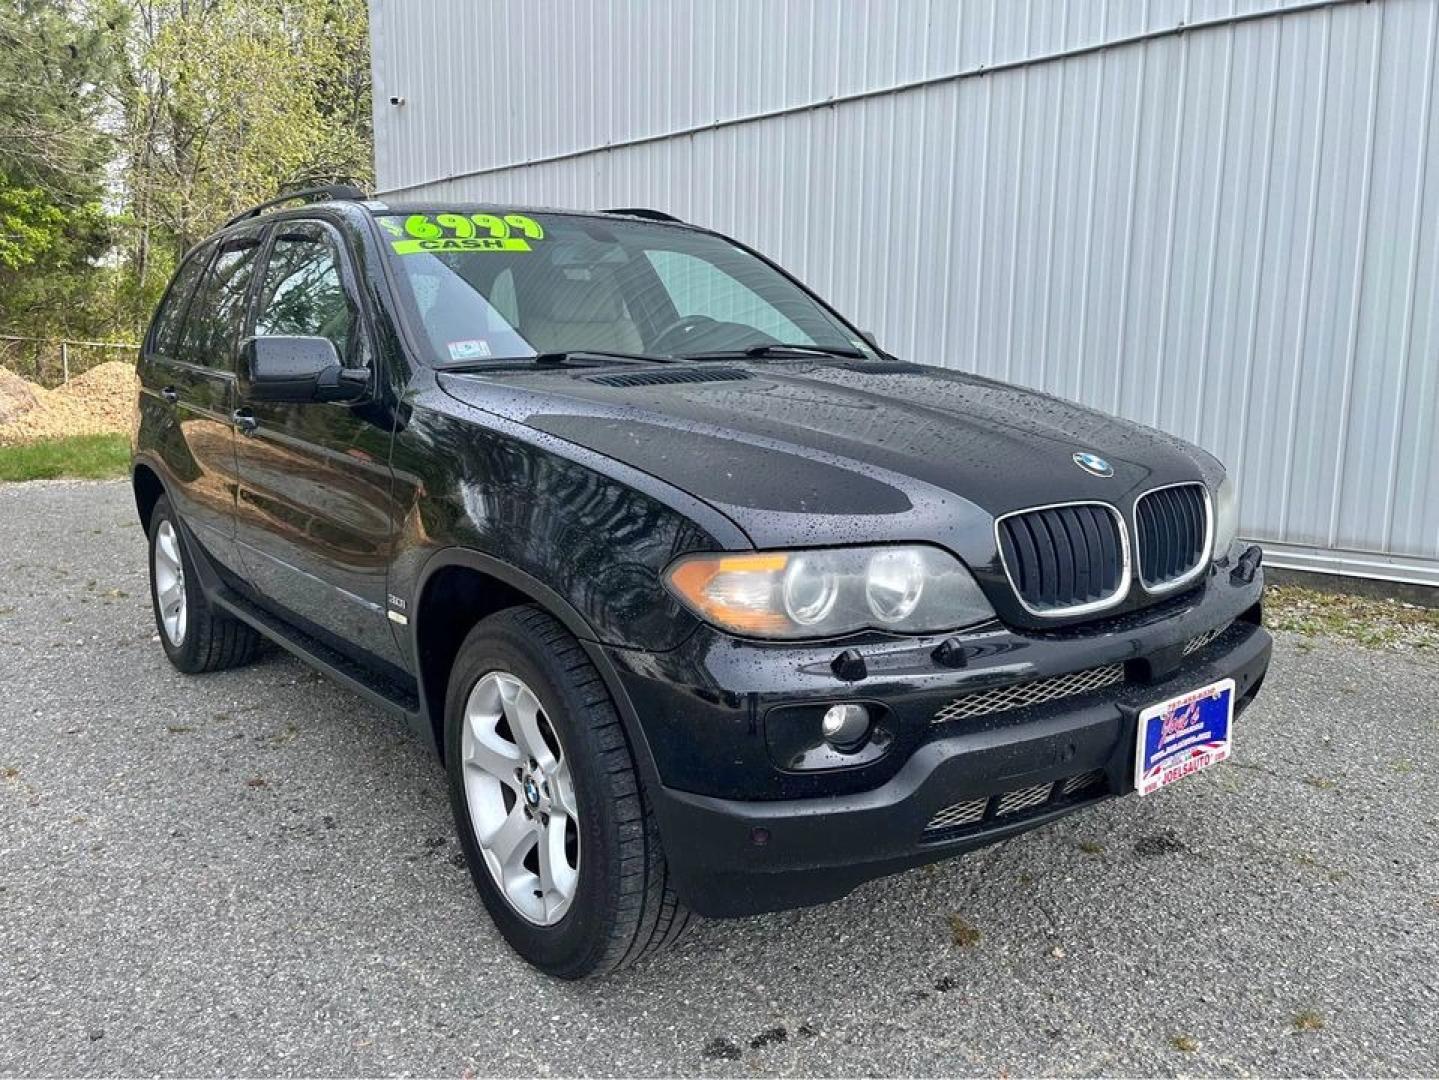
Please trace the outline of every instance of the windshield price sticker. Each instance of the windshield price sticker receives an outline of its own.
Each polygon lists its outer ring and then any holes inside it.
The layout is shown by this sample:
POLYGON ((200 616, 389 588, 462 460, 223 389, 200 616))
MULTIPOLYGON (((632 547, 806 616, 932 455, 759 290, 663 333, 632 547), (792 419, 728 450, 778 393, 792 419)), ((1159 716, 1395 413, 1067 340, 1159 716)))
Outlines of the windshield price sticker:
POLYGON ((519 214, 495 215, 480 213, 468 216, 450 213, 434 215, 413 214, 405 219, 402 227, 391 218, 381 222, 394 238, 391 246, 397 254, 510 251, 523 252, 532 250, 529 242, 544 239, 544 228, 531 218, 519 214))

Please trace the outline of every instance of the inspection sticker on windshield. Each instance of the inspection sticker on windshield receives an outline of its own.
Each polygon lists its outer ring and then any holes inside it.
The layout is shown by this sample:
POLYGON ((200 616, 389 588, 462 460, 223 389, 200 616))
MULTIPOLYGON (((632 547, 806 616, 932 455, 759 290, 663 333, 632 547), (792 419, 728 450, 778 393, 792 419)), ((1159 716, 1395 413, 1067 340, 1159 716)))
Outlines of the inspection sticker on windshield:
POLYGON ((491 357, 492 353, 487 341, 479 339, 452 341, 447 344, 450 359, 458 361, 479 359, 491 357))
POLYGON ((1184 777, 1227 759, 1231 751, 1231 732, 1235 680, 1225 679, 1187 694, 1147 708, 1139 716, 1135 777, 1135 788, 1141 796, 1150 794, 1184 777))

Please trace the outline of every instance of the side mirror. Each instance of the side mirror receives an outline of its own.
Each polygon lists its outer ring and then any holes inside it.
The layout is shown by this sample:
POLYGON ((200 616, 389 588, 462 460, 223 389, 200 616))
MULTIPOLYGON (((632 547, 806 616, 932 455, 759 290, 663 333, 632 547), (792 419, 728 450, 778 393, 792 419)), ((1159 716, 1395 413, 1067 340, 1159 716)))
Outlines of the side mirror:
POLYGON ((240 389, 242 396, 251 402, 283 402, 298 403, 355 400, 364 396, 368 389, 370 374, 368 370, 344 368, 333 343, 322 336, 259 336, 248 338, 242 343, 240 389))

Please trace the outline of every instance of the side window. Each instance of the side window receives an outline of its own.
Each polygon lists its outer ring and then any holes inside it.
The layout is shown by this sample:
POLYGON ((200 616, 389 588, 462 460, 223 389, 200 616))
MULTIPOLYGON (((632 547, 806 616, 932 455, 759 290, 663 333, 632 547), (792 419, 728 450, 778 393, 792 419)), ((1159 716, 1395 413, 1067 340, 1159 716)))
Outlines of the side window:
POLYGON ((245 311, 245 302, 252 277, 258 244, 254 237, 224 242, 211 264, 203 283, 195 295, 187 315, 180 353, 183 360, 227 371, 233 366, 235 350, 245 311))
POLYGON ((781 342, 797 344, 812 344, 812 338, 751 289, 711 263, 691 255, 677 251, 654 249, 645 253, 668 294, 679 316, 701 315, 723 322, 744 324, 781 342))
POLYGON ((277 234, 267 264, 254 333, 258 336, 324 336, 333 342, 345 366, 365 366, 366 360, 358 346, 357 313, 343 286, 337 249, 324 231, 315 227, 292 228, 277 234))
POLYGON ((186 306, 213 253, 213 244, 206 244, 191 253, 178 270, 154 320, 150 338, 150 349, 163 356, 174 356, 180 341, 186 306))

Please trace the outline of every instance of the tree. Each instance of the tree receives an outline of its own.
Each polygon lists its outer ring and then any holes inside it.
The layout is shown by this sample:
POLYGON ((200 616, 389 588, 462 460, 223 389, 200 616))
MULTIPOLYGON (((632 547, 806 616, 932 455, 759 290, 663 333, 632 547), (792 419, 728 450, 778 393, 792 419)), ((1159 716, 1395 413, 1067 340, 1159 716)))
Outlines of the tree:
POLYGON ((366 7, 361 0, 139 0, 130 45, 130 72, 126 93, 129 150, 126 180, 135 219, 144 232, 136 241, 141 277, 157 233, 168 242, 171 259, 234 213, 287 187, 329 180, 367 181, 371 170, 370 94, 366 7))
POLYGON ((31 334, 135 337, 141 332, 181 253, 229 216, 288 188, 335 180, 365 184, 371 176, 372 142, 366 0, 0 0, 0 328, 31 334))
POLYGON ((74 301, 94 289, 103 272, 97 264, 113 242, 101 201, 106 193, 106 170, 115 150, 103 127, 112 100, 106 95, 116 69, 115 36, 122 24, 123 12, 105 4, 75 10, 61 0, 0 0, 0 325, 37 333, 69 329, 81 333, 92 331, 97 321, 92 306, 74 301))

